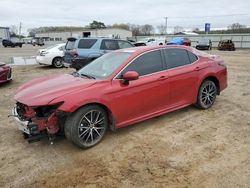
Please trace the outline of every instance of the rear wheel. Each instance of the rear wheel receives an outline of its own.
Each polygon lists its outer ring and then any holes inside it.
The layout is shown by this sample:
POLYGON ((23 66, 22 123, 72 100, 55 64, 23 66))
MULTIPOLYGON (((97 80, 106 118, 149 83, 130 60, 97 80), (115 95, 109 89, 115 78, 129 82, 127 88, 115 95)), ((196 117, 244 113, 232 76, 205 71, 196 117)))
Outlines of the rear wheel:
POLYGON ((196 106, 202 109, 207 109, 211 107, 214 103, 216 99, 217 92, 217 88, 214 82, 210 80, 205 80, 202 84, 199 90, 196 106))
POLYGON ((53 59, 52 64, 54 67, 59 68, 63 67, 62 58, 58 57, 57 57, 53 59))
POLYGON ((108 123, 108 119, 106 111, 101 107, 97 105, 91 105, 83 107, 74 113, 68 118, 65 124, 65 130, 64 128, 66 138, 71 141, 78 146, 82 148, 89 148, 99 143, 103 137, 107 129, 108 123))

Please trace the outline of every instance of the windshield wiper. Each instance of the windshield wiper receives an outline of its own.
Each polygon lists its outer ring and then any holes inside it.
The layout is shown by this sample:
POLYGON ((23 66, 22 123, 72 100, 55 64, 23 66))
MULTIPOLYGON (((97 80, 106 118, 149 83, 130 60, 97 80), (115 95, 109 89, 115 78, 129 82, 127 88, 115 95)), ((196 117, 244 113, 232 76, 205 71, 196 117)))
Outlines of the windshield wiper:
POLYGON ((79 76, 84 77, 86 77, 90 79, 97 79, 95 77, 90 75, 77 72, 73 72, 72 75, 76 77, 81 77, 79 76))
MULTIPOLYGON (((91 79, 97 79, 95 77, 87 74, 80 73, 80 75, 91 79)), ((79 73, 78 72, 78 74, 79 74, 79 73)))
POLYGON ((73 72, 72 75, 78 77, 81 75, 77 72, 73 72))

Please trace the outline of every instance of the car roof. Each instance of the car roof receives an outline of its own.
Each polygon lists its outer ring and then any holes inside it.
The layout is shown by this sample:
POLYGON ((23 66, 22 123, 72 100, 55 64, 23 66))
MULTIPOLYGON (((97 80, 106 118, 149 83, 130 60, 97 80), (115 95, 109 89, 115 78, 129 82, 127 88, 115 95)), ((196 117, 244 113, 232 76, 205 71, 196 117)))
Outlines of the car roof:
POLYGON ((186 46, 182 45, 159 45, 155 46, 143 46, 130 48, 126 48, 117 50, 115 51, 124 52, 129 52, 138 54, 143 53, 149 51, 160 49, 171 49, 176 48, 181 49, 185 49, 193 52, 193 47, 186 46))
POLYGON ((81 39, 85 40, 90 39, 101 40, 105 39, 112 40, 119 40, 128 41, 124 39, 117 39, 105 37, 84 37, 80 38, 70 37, 66 40, 83 40, 81 39))

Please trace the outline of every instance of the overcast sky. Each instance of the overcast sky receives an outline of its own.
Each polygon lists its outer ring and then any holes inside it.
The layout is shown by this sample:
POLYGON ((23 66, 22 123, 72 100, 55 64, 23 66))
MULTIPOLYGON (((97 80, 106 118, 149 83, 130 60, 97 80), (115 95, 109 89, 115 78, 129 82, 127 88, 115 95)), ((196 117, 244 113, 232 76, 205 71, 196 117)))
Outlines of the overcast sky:
POLYGON ((0 26, 20 25, 19 22, 22 22, 22 31, 25 32, 29 28, 44 26, 84 26, 95 20, 103 22, 107 25, 118 23, 129 23, 142 25, 145 24, 151 24, 155 26, 165 23, 164 17, 168 17, 168 26, 169 30, 177 25, 186 28, 203 28, 206 22, 211 23, 211 28, 222 28, 234 23, 238 22, 245 25, 250 26, 250 0, 208 0, 206 1, 200 0, 125 0, 121 1, 117 0, 64 0, 0 0, 0 26))

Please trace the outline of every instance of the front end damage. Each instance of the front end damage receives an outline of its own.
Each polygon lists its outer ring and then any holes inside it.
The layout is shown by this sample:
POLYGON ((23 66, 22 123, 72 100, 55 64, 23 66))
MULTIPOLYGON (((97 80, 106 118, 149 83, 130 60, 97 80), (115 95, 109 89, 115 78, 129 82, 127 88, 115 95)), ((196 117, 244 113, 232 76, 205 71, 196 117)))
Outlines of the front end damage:
POLYGON ((65 120, 67 116, 67 113, 62 111, 58 110, 58 107, 63 104, 61 103, 63 102, 51 105, 34 107, 30 107, 24 104, 17 102, 16 105, 13 110, 13 114, 15 118, 18 128, 18 129, 22 131, 24 135, 24 138, 30 143, 37 141, 38 141, 42 138, 47 137, 52 142, 57 134, 62 133, 63 133, 63 127, 65 120))

